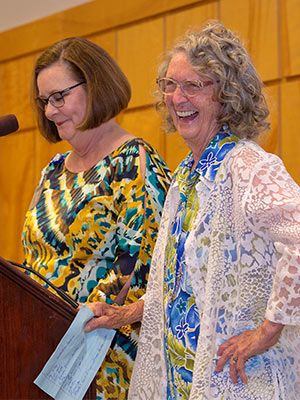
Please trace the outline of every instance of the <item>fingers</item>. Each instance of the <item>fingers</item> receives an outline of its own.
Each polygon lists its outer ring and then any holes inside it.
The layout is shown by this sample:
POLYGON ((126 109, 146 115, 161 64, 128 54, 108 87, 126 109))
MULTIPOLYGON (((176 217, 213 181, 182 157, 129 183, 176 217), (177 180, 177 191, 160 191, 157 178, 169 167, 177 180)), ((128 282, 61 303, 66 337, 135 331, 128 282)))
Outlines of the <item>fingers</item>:
POLYGON ((230 376, 234 384, 237 383, 238 377, 239 376, 244 383, 247 383, 248 379, 245 372, 245 364, 246 360, 245 360, 240 356, 239 358, 237 355, 233 355, 233 351, 229 352, 225 354, 223 354, 218 361, 216 367, 216 372, 218 372, 222 371, 224 366, 229 359, 229 364, 230 376))
POLYGON ((232 381, 234 384, 237 383, 237 369, 236 369, 238 358, 235 356, 234 356, 230 358, 229 364, 230 374, 232 381))
POLYGON ((235 346, 230 344, 229 341, 227 341, 220 346, 218 351, 217 352, 217 356, 220 356, 219 360, 218 360, 216 368, 216 372, 220 372, 223 368, 227 361, 231 358, 234 353, 235 349, 235 346))
POLYGON ((222 356, 217 362, 216 368, 216 372, 219 372, 223 370, 224 366, 230 357, 230 354, 227 358, 227 356, 222 356))
POLYGON ((90 319, 86 324, 84 328, 84 332, 89 332, 95 329, 100 328, 107 328, 107 325, 108 319, 106 315, 108 314, 110 309, 111 309, 111 306, 101 302, 96 302, 94 303, 85 303, 85 304, 94 314, 94 318, 90 319))
POLYGON ((96 317, 98 317, 106 314, 106 311, 112 306, 105 304, 107 303, 98 302, 94 302, 96 303, 85 303, 86 306, 93 312, 96 317))
POLYGON ((230 374, 233 383, 236 384, 238 379, 238 376, 240 376, 241 380, 246 384, 248 380, 248 379, 245 373, 245 359, 244 361, 241 357, 239 358, 238 356, 234 355, 235 356, 232 356, 229 362, 230 374))
POLYGON ((104 326, 101 323, 101 318, 91 318, 86 324, 84 328, 84 332, 89 332, 93 330, 104 326))
MULTIPOLYGON (((217 356, 222 356, 225 351, 230 348, 234 344, 235 340, 235 336, 229 339, 225 342, 219 346, 219 348, 217 352, 217 356)), ((233 354, 232 352, 231 355, 233 354)))
POLYGON ((229 359, 229 364, 230 376, 234 384, 236 384, 238 380, 238 375, 245 384, 248 380, 245 371, 245 363, 248 359, 244 357, 243 352, 238 352, 238 341, 239 337, 235 336, 230 339, 222 344, 217 351, 217 355, 220 356, 216 366, 216 372, 221 372, 229 359))
POLYGON ((237 370, 240 377, 243 382, 243 383, 247 384, 248 380, 247 376, 245 372, 245 362, 243 361, 242 367, 239 367, 239 365, 237 365, 238 369, 237 370))
POLYGON ((123 324, 122 318, 124 313, 121 307, 115 307, 111 305, 105 303, 97 302, 95 303, 90 303, 89 308, 94 312, 94 318, 88 321, 84 329, 85 332, 89 332, 97 328, 116 329, 120 328, 123 324))
POLYGON ((253 330, 246 330, 242 333, 231 338, 221 345, 220 346, 216 355, 220 357, 217 363, 216 372, 220 372, 228 360, 230 359, 229 363, 230 375, 233 383, 237 383, 238 375, 245 384, 248 380, 245 371, 245 363, 250 357, 261 354, 265 351, 277 341, 283 328, 283 325, 273 323, 267 320, 265 320, 261 326, 253 330))

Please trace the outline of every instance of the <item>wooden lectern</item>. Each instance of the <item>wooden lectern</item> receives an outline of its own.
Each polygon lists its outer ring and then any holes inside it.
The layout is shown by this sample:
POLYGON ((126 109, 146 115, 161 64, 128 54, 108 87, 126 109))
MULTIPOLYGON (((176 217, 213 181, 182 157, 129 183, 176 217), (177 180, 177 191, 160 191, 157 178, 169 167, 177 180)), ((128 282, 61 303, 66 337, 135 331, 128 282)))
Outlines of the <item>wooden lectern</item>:
MULTIPOLYGON (((4 400, 35 399, 52 399, 33 382, 41 371, 65 333, 76 315, 76 311, 68 304, 59 297, 53 294, 33 280, 9 262, 0 257, 0 357, 1 361, 0 382, 0 399, 4 400)), ((83 399, 93 400, 97 397, 94 381, 83 399)))

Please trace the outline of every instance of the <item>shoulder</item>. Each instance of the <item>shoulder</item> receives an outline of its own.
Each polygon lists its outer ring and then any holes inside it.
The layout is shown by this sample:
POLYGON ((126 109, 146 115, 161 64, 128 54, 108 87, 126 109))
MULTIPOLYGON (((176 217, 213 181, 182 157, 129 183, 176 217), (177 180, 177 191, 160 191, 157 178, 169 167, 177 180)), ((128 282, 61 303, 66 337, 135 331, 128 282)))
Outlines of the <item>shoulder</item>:
POLYGON ((265 195, 267 190, 276 191, 290 191, 290 193, 299 193, 299 187, 288 172, 282 160, 277 155, 267 152, 254 142, 242 139, 228 155, 222 169, 222 172, 219 176, 219 182, 230 183, 230 185, 244 191, 244 193, 249 193, 254 190, 261 193, 261 195, 265 195))
POLYGON ((129 160, 133 158, 139 158, 141 151, 143 152, 143 155, 148 154, 158 154, 154 148, 150 146, 147 142, 140 138, 133 138, 129 140, 128 140, 120 146, 114 151, 112 153, 110 158, 112 160, 120 158, 127 159, 129 160))
POLYGON ((168 167, 157 150, 150 144, 142 138, 136 138, 125 144, 122 150, 122 154, 130 155, 135 157, 140 165, 144 165, 145 170, 149 173, 149 172, 153 172, 160 175, 164 175, 168 181, 171 179, 171 173, 168 167))
POLYGON ((263 167, 272 169, 275 168, 284 168, 283 162, 277 155, 267 152, 256 143, 250 140, 243 139, 239 141, 239 142, 228 155, 225 160, 225 164, 232 172, 241 168, 246 168, 249 173, 256 173, 259 169, 263 167))
POLYGON ((62 170, 66 158, 69 153, 69 151, 65 153, 64 154, 60 153, 55 154, 50 161, 43 169, 41 175, 42 175, 42 179, 48 176, 49 175, 54 175, 52 174, 62 170))
POLYGON ((111 153, 107 159, 108 167, 114 169, 114 174, 126 176, 129 174, 132 178, 134 176, 131 174, 137 175, 139 172, 139 167, 143 161, 145 166, 147 158, 148 160, 148 155, 150 147, 146 142, 141 139, 137 138, 132 139, 128 140, 111 153))

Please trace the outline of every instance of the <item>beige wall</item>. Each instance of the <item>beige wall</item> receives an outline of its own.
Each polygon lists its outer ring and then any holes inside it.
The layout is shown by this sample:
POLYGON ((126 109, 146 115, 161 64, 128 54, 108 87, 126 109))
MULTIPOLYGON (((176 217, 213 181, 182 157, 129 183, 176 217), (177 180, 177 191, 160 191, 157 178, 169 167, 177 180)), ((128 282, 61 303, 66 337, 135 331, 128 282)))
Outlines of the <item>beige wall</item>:
POLYGON ((24 217, 34 189, 39 179, 41 169, 55 153, 65 151, 68 147, 65 143, 53 145, 48 144, 37 132, 29 101, 30 75, 34 59, 42 50, 55 41, 70 36, 84 36, 105 48, 118 62, 131 82, 133 93, 128 109, 117 118, 122 126, 136 135, 144 138, 157 148, 172 170, 176 167, 188 150, 178 134, 167 136, 161 132, 159 118, 153 109, 153 91, 157 67, 162 52, 173 44, 174 39, 189 29, 201 25, 208 19, 219 19, 232 29, 240 33, 264 82, 271 111, 272 130, 264 135, 261 142, 266 149, 282 157, 290 173, 300 185, 300 167, 297 161, 300 153, 300 137, 297 130, 300 124, 300 73, 299 28, 300 0, 204 0, 200 1, 186 0, 111 0, 107 2, 97 0, 0 34, 0 115, 15 113, 19 121, 20 130, 15 134, 0 138, 0 255, 5 258, 22 262, 22 252, 20 239, 24 217))

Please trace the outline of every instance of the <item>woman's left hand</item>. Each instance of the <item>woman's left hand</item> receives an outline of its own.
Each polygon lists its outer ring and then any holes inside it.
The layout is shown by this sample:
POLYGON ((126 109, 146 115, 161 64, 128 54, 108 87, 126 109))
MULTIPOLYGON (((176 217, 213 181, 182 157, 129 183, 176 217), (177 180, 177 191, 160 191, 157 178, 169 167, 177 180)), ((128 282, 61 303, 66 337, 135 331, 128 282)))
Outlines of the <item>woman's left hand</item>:
POLYGON ((216 372, 220 372, 223 368, 225 364, 229 359, 230 375, 233 383, 237 383, 238 375, 245 384, 248 380, 245 371, 245 362, 251 357, 263 353, 277 342, 279 338, 284 325, 265 320, 261 326, 254 330, 247 330, 241 334, 234 336, 222 344, 217 351, 217 356, 220 356, 216 368, 216 372))

